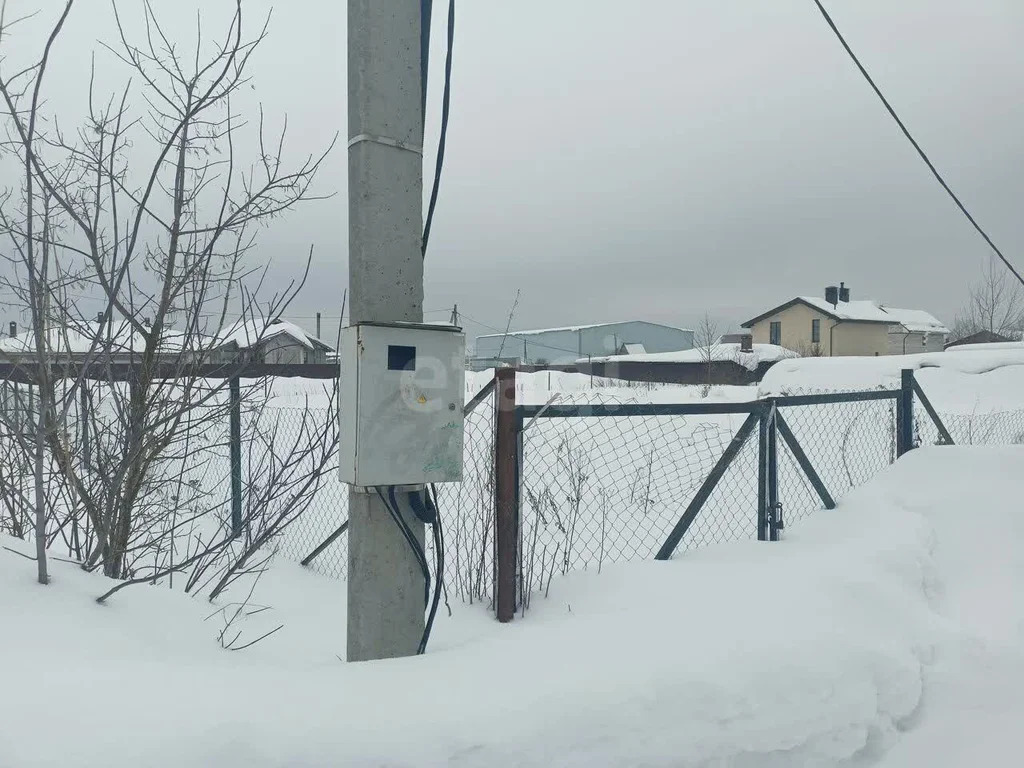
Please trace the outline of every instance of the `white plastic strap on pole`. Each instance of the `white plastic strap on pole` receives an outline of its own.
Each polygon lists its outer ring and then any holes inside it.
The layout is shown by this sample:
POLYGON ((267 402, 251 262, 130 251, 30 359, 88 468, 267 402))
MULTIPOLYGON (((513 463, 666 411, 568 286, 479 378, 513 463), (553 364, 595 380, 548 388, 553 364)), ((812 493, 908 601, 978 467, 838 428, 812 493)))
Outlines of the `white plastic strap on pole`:
POLYGON ((422 147, 406 142, 388 137, 375 135, 366 133, 362 133, 351 138, 348 142, 349 149, 360 142, 371 142, 415 153, 422 156, 423 152, 422 147))

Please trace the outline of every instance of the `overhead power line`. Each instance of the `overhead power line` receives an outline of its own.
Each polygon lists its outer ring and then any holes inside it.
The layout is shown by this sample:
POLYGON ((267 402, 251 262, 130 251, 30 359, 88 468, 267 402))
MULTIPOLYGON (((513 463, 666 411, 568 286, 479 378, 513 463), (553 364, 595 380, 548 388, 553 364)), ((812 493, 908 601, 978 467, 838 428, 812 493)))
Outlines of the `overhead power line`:
MULTIPOLYGON (((421 254, 425 257, 437 201, 446 145, 446 138, 449 119, 450 105, 452 62, 455 28, 455 0, 449 0, 447 27, 447 46, 444 75, 441 122, 434 176, 422 238, 421 254)), ((426 91, 424 86, 424 105, 426 97, 426 91)), ((426 54, 423 59, 425 66, 427 59, 426 54)), ((426 75, 424 71, 423 76, 425 81, 426 75)), ((429 20, 429 11, 427 16, 429 20)))
POLYGON ((825 20, 847 53, 906 137, 939 183, 971 224, 1020 283, 1024 284, 1024 278, 1010 262, 972 215, 947 183, 910 132, 851 48, 820 0, 813 0, 825 20))

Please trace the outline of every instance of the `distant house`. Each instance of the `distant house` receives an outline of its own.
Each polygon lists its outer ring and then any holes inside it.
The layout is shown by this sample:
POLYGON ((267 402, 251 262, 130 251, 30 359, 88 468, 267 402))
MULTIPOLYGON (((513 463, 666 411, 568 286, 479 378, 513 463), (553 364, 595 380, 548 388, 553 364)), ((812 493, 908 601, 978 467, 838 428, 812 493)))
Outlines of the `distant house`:
MULTIPOLYGON (((145 342, 141 334, 126 321, 112 323, 96 321, 69 325, 55 325, 46 330, 46 346, 48 359, 56 363, 81 363, 95 361, 122 363, 137 361, 145 347, 145 342)), ((34 362, 36 357, 36 339, 33 329, 27 329, 18 333, 12 326, 12 334, 0 340, 0 363, 19 363, 34 362)), ((161 347, 157 354, 157 361, 178 360, 187 353, 184 333, 171 329, 165 329, 161 347)), ((188 342, 197 348, 204 343, 201 339, 193 335, 188 342)))
POLYGON ((477 370, 504 364, 573 364, 577 359, 611 355, 632 345, 637 345, 647 352, 667 352, 692 349, 694 331, 643 321, 625 321, 544 329, 513 331, 506 334, 490 334, 477 337, 474 354, 469 363, 477 370))
POLYGON ((775 307, 741 325, 751 330, 754 343, 769 343, 782 346, 804 355, 829 356, 870 356, 942 351, 950 329, 926 311, 892 307, 870 300, 850 301, 848 289, 843 285, 838 289, 833 287, 827 290, 827 298, 801 296, 775 307))
POLYGON ((297 325, 278 318, 267 320, 256 318, 247 318, 236 323, 217 335, 217 343, 210 357, 211 363, 250 362, 292 365, 326 363, 334 351, 332 346, 306 332, 297 325))
MULTIPOLYGON (((334 353, 333 347, 307 333, 298 326, 279 318, 268 320, 250 318, 230 325, 220 333, 210 336, 165 328, 161 345, 157 355, 157 362, 188 362, 220 364, 238 362, 253 362, 277 364, 308 364, 329 362, 334 353)), ((73 327, 52 327, 47 330, 48 357, 54 362, 86 362, 125 363, 138 361, 145 346, 143 336, 126 321, 81 323, 73 327)), ((30 329, 0 339, 0 363, 22 363, 35 361, 35 335, 30 329)))
POLYGON ((946 343, 945 348, 967 345, 997 343, 1004 343, 1017 341, 1017 340, 989 330, 982 330, 974 333, 946 343))

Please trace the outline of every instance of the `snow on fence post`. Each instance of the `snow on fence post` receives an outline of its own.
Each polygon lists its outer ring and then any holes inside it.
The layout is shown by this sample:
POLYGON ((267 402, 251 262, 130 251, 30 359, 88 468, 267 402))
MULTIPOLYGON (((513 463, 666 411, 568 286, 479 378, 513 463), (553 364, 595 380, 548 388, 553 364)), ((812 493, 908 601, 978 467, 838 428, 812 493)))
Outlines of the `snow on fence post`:
POLYGON ((495 406, 495 535, 494 539, 495 557, 494 599, 497 619, 501 622, 511 622, 516 609, 517 583, 516 571, 519 528, 518 490, 519 486, 518 436, 519 428, 516 406, 515 368, 496 369, 495 406))
POLYGON ((897 459, 913 448, 914 416, 914 370, 905 368, 901 373, 901 387, 897 402, 896 447, 897 459))
POLYGON ((240 378, 236 375, 229 380, 229 427, 231 486, 231 528, 233 537, 237 538, 241 535, 242 521, 242 469, 241 446, 241 407, 240 378))

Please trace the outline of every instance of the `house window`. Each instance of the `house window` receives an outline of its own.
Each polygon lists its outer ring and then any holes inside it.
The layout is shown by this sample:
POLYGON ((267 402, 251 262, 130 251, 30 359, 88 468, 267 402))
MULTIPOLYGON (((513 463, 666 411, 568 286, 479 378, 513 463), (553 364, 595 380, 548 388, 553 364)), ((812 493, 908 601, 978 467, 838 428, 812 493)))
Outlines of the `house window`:
POLYGON ((774 345, 781 345, 781 321, 772 321, 770 324, 770 343, 774 345))
POLYGON ((812 319, 811 332, 811 339, 812 343, 817 344, 821 342, 820 333, 820 319, 812 319))

